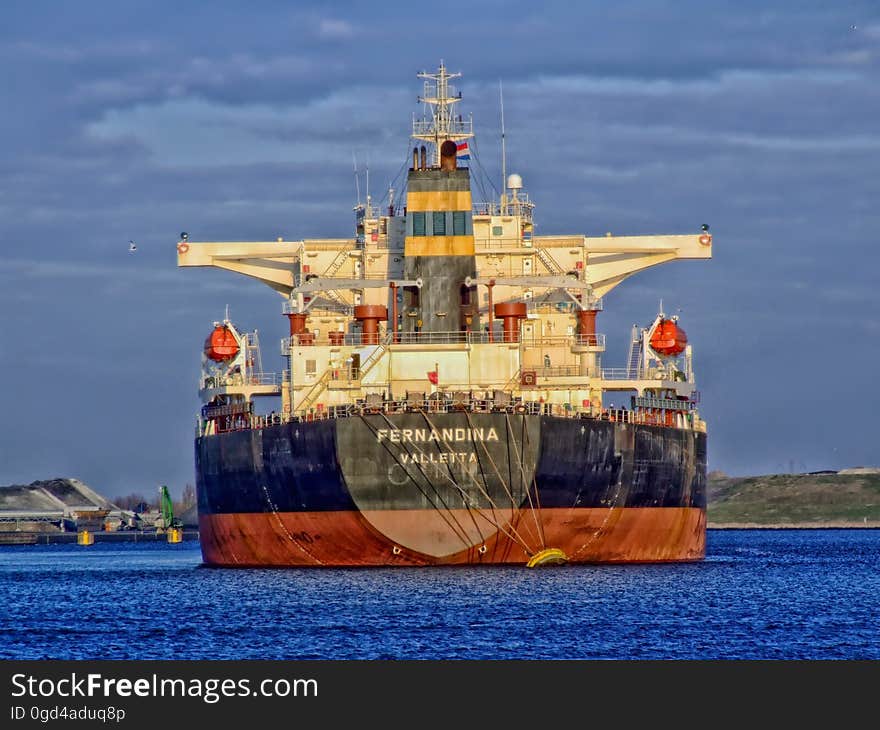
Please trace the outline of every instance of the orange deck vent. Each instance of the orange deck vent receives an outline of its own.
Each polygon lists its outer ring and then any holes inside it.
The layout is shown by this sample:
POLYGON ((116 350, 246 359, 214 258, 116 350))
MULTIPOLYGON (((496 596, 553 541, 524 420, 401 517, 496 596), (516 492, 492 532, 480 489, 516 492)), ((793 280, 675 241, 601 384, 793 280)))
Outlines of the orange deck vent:
POLYGON ((217 362, 221 362, 229 360, 235 357, 239 351, 239 344, 233 332, 226 325, 217 325, 205 341, 204 350, 206 357, 217 362))
POLYGON ((495 316, 503 320, 503 338, 504 342, 518 342, 520 339, 520 321, 527 318, 527 307, 525 303, 521 302, 505 302, 494 305, 495 316))
POLYGON ((650 345, 653 350, 659 354, 665 356, 676 356, 680 354, 684 351, 688 341, 685 331, 674 321, 670 319, 664 319, 659 323, 650 339, 650 345))

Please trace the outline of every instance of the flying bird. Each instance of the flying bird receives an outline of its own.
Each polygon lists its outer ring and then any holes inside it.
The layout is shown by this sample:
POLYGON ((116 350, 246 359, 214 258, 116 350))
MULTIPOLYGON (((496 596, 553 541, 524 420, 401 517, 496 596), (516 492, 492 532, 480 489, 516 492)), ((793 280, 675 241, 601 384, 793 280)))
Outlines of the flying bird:
POLYGON ((137 247, 134 241, 129 241, 129 251, 130 253, 134 253, 137 249, 137 247))

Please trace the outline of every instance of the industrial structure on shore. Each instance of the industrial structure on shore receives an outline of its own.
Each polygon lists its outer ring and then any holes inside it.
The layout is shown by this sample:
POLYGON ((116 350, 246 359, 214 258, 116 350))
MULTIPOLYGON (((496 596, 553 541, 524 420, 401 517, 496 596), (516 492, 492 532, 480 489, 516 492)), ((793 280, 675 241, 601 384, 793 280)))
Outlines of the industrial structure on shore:
POLYGON ((160 497, 164 497, 159 509, 152 509, 146 505, 137 511, 121 508, 78 479, 70 478, 55 478, 47 480, 38 480, 26 485, 11 485, 0 487, 0 544, 16 544, 62 542, 79 540, 80 544, 93 544, 95 535, 100 535, 100 539, 132 539, 162 536, 170 542, 176 542, 171 530, 178 529, 182 538, 186 530, 187 537, 197 537, 195 520, 187 515, 173 516, 166 490, 163 496, 160 487, 160 497))

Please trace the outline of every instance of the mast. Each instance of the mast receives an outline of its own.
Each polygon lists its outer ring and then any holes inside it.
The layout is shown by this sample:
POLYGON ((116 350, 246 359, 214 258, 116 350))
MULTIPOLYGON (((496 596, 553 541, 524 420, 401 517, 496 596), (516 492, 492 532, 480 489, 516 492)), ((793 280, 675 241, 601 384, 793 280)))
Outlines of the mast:
POLYGON ((356 208, 361 206, 359 178, 356 158, 356 154, 353 150, 353 162, 354 176, 356 188, 357 205, 356 208))
POLYGON ((501 188, 502 190, 501 207, 502 211, 506 210, 506 196, 507 188, 506 165, 505 127, 504 122, 503 95, 503 88, 502 83, 499 79, 500 108, 501 118, 501 152, 502 174, 501 188))
POLYGON ((366 215, 369 219, 373 217, 370 192, 369 185, 369 161, 366 165, 365 175, 366 197, 366 215))
POLYGON ((432 145, 433 166, 440 167, 440 146, 444 140, 451 140, 457 143, 473 137, 473 121, 470 117, 466 120, 454 116, 454 105, 461 100, 461 94, 449 83, 450 79, 460 78, 461 73, 449 74, 442 60, 436 73, 421 72, 416 76, 424 80, 423 94, 417 100, 425 105, 422 120, 413 119, 413 127, 412 138, 426 142, 432 145))

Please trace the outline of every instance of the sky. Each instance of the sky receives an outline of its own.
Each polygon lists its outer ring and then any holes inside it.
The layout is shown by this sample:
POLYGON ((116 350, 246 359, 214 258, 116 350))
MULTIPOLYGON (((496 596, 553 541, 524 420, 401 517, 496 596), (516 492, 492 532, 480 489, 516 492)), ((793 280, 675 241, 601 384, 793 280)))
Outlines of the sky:
POLYGON ((202 342, 227 309, 239 327, 259 330, 266 370, 282 369, 278 341, 287 333, 279 295, 255 281, 214 269, 177 269, 175 246, 182 230, 194 241, 353 236, 357 188, 364 195, 366 167, 377 203, 407 160, 412 114, 420 113, 418 72, 445 65, 461 74, 462 112, 472 114, 485 188, 500 187, 500 86, 503 91, 507 171, 518 173, 535 204, 536 234, 632 235, 697 233, 705 222, 713 235, 713 260, 665 264, 632 277, 606 296, 597 329, 608 336, 605 367, 624 366, 631 325, 649 326, 661 302, 688 333, 709 436, 709 469, 743 475, 880 465, 876 371, 880 353, 880 175, 880 6, 875 2, 448 2, 432 17, 410 2, 42 2, 6 6, 0 33, 0 317, 4 407, 0 435, 0 485, 75 476, 107 496, 154 492, 163 483, 177 496, 194 478, 193 441, 202 342))

